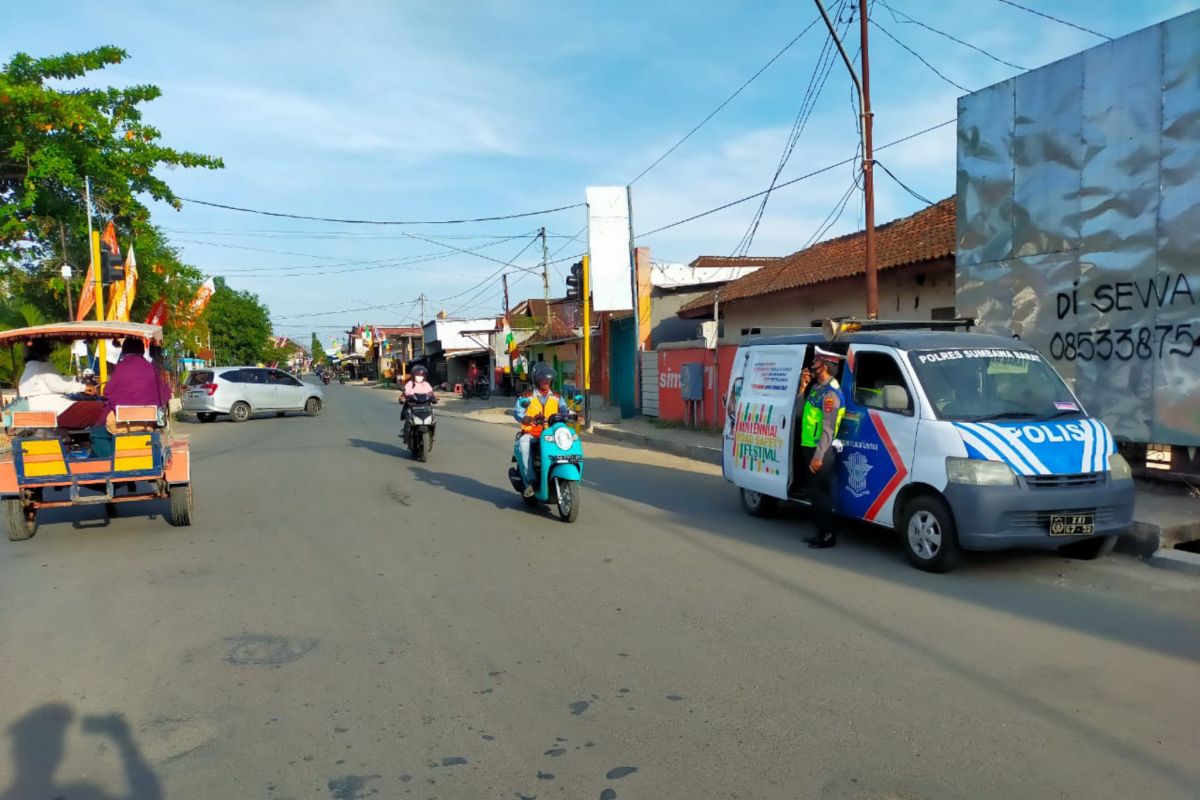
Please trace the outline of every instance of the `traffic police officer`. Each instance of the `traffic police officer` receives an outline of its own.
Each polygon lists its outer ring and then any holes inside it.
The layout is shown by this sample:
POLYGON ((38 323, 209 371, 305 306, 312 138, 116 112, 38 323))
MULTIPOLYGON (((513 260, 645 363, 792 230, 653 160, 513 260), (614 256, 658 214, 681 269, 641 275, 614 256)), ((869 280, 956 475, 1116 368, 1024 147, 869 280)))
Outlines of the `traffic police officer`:
POLYGON ((833 547, 837 543, 833 523, 833 501, 836 455, 833 445, 841 421, 844 415, 844 398, 834 375, 844 357, 816 346, 812 371, 804 370, 801 377, 801 395, 807 394, 801 419, 800 464, 808 476, 808 487, 817 533, 809 542, 810 547, 817 548, 833 547))

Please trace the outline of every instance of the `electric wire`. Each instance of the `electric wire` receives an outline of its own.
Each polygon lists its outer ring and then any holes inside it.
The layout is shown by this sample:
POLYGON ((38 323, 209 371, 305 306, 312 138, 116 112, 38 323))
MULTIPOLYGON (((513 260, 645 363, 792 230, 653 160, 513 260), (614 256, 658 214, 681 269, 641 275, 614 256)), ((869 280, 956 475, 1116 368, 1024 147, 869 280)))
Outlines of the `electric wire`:
MULTIPOLYGON (((765 189, 707 210, 639 234, 635 238, 640 239, 683 225, 760 197, 771 190, 765 189)), ((856 156, 826 166, 789 180, 775 186, 774 190, 782 189, 853 162, 858 158, 856 156)), ((908 141, 955 123, 957 119, 950 119, 897 139, 875 148, 876 152, 908 141)))
POLYGON ((631 186, 643 177, 669 156, 722 110, 755 80, 799 41, 811 28, 815 26, 819 18, 812 20, 808 25, 737 89, 711 112, 699 123, 635 177, 626 185, 631 186))
POLYGON ((900 10, 895 9, 884 0, 881 0, 882 4, 891 14, 894 20, 899 24, 913 24, 977 52, 1000 64, 1027 72, 1028 68, 1006 60, 985 49, 925 23, 900 10))
POLYGON ((875 160, 874 164, 882 169, 899 185, 910 195, 930 206, 934 205, 935 201, 930 200, 924 196, 915 191, 902 181, 885 165, 880 160, 875 160))
MULTIPOLYGON (((746 231, 731 255, 746 255, 751 247, 770 198, 771 191, 789 160, 799 140, 831 72, 836 52, 832 34, 827 34, 806 90, 783 152, 772 178, 771 186, 763 198, 746 231)), ((847 2, 842 0, 836 10, 839 20, 847 2)), ((848 29, 849 21, 843 31, 848 29)))
POLYGON ((998 1, 1027 12, 1053 21, 1058 23, 1098 37, 1112 42, 1114 38, 1090 29, 1076 24, 1040 11, 1030 8, 1010 0, 1000 0, 998 1))
POLYGON ((882 32, 896 44, 916 58, 942 80, 964 92, 970 93, 971 90, 948 77, 934 66, 918 52, 900 40, 882 25, 873 19, 868 21, 882 32))
POLYGON ((544 215, 581 207, 586 204, 579 203, 535 211, 473 218, 416 221, 412 220, 376 220, 332 218, 247 208, 182 197, 178 197, 183 202, 226 210, 272 217, 343 224, 394 226, 421 225, 439 225, 462 224, 499 221, 544 215))

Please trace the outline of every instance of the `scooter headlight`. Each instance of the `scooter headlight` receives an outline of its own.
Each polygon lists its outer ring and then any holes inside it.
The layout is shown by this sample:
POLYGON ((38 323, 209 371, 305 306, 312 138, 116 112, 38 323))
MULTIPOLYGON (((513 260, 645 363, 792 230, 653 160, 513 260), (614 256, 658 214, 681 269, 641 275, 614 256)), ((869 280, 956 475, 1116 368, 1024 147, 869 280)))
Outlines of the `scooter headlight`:
POLYGON ((555 432, 553 437, 555 444, 560 450, 569 450, 576 441, 576 435, 572 430, 566 427, 559 427, 555 432))

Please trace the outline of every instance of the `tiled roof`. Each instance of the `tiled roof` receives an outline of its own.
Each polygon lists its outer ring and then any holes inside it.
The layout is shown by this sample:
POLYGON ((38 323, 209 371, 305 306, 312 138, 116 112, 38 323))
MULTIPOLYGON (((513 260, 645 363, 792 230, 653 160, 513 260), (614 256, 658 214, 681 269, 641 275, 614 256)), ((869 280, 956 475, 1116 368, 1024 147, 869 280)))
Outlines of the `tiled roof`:
POLYGON ((782 257, 758 257, 742 256, 738 257, 730 256, 699 256, 687 265, 695 269, 712 269, 736 267, 762 267, 769 266, 782 260, 782 257))
MULTIPOLYGON (((721 303, 735 302, 772 293, 863 274, 865 270, 865 239, 863 231, 819 243, 783 258, 720 289, 721 303)), ((876 227, 876 263, 879 271, 953 256, 956 249, 956 201, 952 196, 909 216, 876 227)), ((685 317, 710 312, 715 298, 710 293, 684 306, 678 314, 685 317)), ((701 256, 697 261, 715 257, 701 256)))

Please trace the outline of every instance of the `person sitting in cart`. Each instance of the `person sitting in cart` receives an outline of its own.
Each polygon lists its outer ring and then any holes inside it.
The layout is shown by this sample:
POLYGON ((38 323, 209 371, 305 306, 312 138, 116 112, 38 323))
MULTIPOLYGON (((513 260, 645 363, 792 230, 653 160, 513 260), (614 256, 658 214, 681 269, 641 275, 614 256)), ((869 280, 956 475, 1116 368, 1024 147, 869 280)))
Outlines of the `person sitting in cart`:
POLYGON ((105 404, 96 400, 80 400, 69 396, 95 392, 88 385, 62 376, 50 362, 51 342, 41 339, 36 339, 26 346, 25 367, 18 385, 18 396, 27 399, 29 411, 51 411, 57 415, 57 425, 64 429, 82 430, 93 426, 105 416, 105 404))
POLYGON ((139 338, 127 337, 122 345, 119 360, 103 390, 107 401, 107 411, 114 411, 117 406, 150 405, 167 408, 171 397, 169 384, 155 366, 145 358, 145 343, 139 338))

